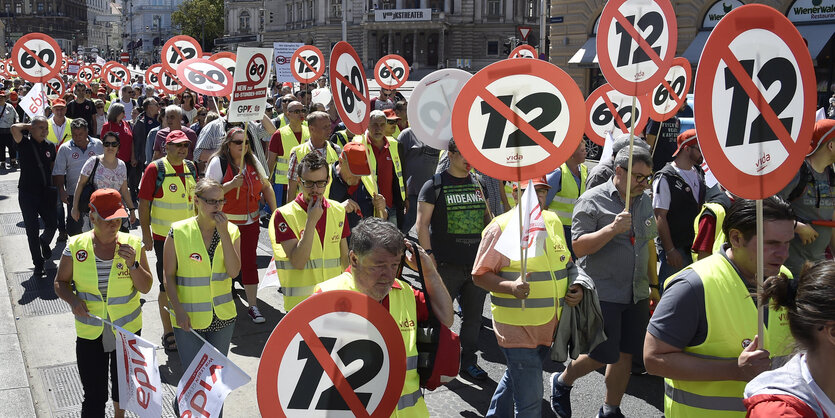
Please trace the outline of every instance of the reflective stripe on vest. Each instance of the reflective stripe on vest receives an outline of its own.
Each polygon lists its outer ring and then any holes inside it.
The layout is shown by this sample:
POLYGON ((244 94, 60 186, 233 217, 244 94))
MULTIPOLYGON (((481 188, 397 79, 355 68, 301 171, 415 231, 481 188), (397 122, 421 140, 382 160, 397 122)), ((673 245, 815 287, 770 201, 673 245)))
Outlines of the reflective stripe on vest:
MULTIPOLYGON (((289 157, 293 149, 300 144, 300 142, 290 126, 287 125, 279 129, 280 139, 282 141, 283 155, 277 155, 276 160, 273 182, 276 184, 288 184, 289 157)), ((301 142, 306 141, 310 136, 308 127, 302 124, 301 137, 301 142)))
POLYGON ((226 215, 229 221, 238 222, 246 222, 259 216, 259 211, 254 211, 247 214, 238 214, 228 213, 224 212, 226 215))
POLYGON ((315 285, 310 286, 296 287, 291 287, 281 286, 279 289, 282 294, 286 297, 305 297, 312 295, 315 289, 315 285))
POLYGON ((165 175, 160 188, 163 197, 155 197, 150 203, 150 224, 153 233, 160 236, 167 236, 173 222, 179 221, 194 216, 194 211, 192 197, 195 183, 187 164, 183 163, 183 175, 170 175, 177 173, 166 157, 162 158, 165 175))
POLYGON ((573 214, 574 207, 580 195, 586 191, 586 180, 588 176, 588 169, 586 165, 582 164, 579 165, 580 171, 580 184, 579 189, 573 174, 565 162, 560 166, 561 176, 561 189, 554 197, 552 201, 549 205, 548 209, 557 214, 563 225, 570 226, 573 214))
POLYGON ((276 260, 275 263, 277 269, 286 270, 300 270, 318 268, 323 268, 327 269, 341 266, 341 258, 332 258, 330 259, 320 259, 308 260, 304 267, 300 269, 296 269, 289 260, 276 260))
POLYGON ((415 406, 422 397, 422 393, 421 388, 411 393, 403 395, 400 397, 397 405, 397 409, 400 410, 415 406))
POLYGON ((717 411, 727 411, 746 412, 746 408, 743 403, 743 397, 704 396, 678 389, 665 382, 665 396, 669 398, 675 402, 695 408, 717 411))

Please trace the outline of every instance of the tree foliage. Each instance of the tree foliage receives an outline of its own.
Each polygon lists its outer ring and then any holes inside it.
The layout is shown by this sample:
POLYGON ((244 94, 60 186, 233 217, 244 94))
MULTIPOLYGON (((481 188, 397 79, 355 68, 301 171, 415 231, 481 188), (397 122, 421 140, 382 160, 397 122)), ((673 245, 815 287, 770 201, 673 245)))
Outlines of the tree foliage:
POLYGON ((212 49, 215 39, 223 36, 224 30, 224 5, 223 0, 184 0, 172 14, 171 18, 173 23, 181 28, 183 34, 190 36, 200 42, 204 51, 208 51, 212 49))

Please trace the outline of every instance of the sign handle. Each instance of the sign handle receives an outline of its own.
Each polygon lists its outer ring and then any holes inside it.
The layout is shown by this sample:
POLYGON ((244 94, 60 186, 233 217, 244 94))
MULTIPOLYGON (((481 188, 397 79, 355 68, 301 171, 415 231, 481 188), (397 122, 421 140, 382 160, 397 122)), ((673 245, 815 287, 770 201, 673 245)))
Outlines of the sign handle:
MULTIPOLYGON (((526 267, 527 251, 524 245, 522 245, 522 239, 524 239, 522 205, 521 207, 522 200, 521 195, 522 191, 521 186, 521 182, 517 180, 517 208, 519 225, 521 262, 521 270, 520 277, 525 284, 526 280, 526 267)), ((524 311, 526 306, 525 305, 526 299, 521 299, 521 310, 524 311)))
MULTIPOLYGON (((651 155, 654 159, 654 154, 656 150, 659 139, 660 131, 662 127, 663 123, 663 121, 659 122, 659 126, 656 133, 655 138, 653 142, 651 153, 651 155)), ((634 111, 634 106, 633 109, 634 111)))
POLYGON ((757 199, 755 203, 756 219, 757 247, 756 253, 757 255, 757 270, 756 274, 757 282, 757 297, 758 319, 758 345, 757 349, 763 349, 764 341, 764 314, 766 306, 760 301, 759 296, 762 291, 764 277, 764 264, 763 255, 764 251, 763 210, 763 203, 762 199, 757 199))
POLYGON ((487 211, 489 216, 491 220, 495 217, 491 210, 486 198, 484 191, 480 182, 475 174, 470 170, 469 175, 471 179, 475 184, 481 194, 482 199, 484 200, 487 211))
MULTIPOLYGON (((248 122, 244 121, 245 126, 244 130, 245 134, 240 163, 238 168, 241 174, 244 170, 244 158, 246 153, 248 137, 248 122)), ((238 186, 236 194, 236 199, 240 199, 240 192, 241 186, 238 186)))
POLYGON ((631 123, 630 128, 629 159, 628 160, 627 175, 625 195, 625 211, 629 212, 630 208, 631 192, 632 164, 633 166, 633 151, 634 141, 635 121, 636 97, 633 95, 632 100, 632 108, 630 114, 631 123))

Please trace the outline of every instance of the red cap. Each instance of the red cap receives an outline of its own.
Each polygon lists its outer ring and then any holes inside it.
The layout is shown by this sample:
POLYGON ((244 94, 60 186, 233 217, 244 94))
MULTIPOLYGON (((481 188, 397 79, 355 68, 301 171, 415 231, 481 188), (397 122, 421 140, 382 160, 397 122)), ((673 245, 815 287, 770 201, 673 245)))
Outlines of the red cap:
POLYGON ((51 106, 52 108, 59 107, 66 107, 66 103, 65 100, 59 98, 54 100, 53 99, 51 106))
POLYGON ((680 134, 677 138, 677 146, 678 144, 676 151, 671 155, 674 157, 682 150, 684 146, 689 144, 691 142, 697 140, 696 129, 688 129, 680 134))
POLYGON ((368 163, 367 152, 365 145, 357 142, 349 142, 343 147, 342 158, 347 162, 351 173, 358 176, 369 175, 372 173, 368 163))
POLYGON ((400 117, 396 115, 395 111, 392 109, 384 109, 383 112, 388 120, 398 120, 401 118, 400 117))
MULTIPOLYGON (((548 184, 545 176, 542 177, 531 179, 531 181, 534 187, 541 186, 547 187, 549 189, 552 187, 548 184)), ((528 180, 520 182, 523 190, 527 188, 528 184, 528 180)), ((512 184, 515 191, 517 185, 516 181, 512 184)))
POLYGON ((104 189, 99 189, 93 192, 90 198, 89 206, 90 210, 96 213, 102 218, 106 220, 110 220, 120 218, 127 218, 128 214, 125 209, 122 202, 122 198, 117 190, 106 188, 104 189))
POLYGON ((294 87, 292 82, 284 82, 282 85, 282 87, 288 87, 292 88, 294 87))
POLYGON ((7 96, 5 95, 7 95, 5 90, 0 90, 0 96, 5 97, 7 96))
POLYGON ((99 88, 97 92, 97 94, 106 94, 107 92, 105 88, 99 88))
POLYGON ((19 100, 18 93, 13 91, 13 92, 10 93, 9 97, 11 101, 15 102, 19 100))
POLYGON ((831 139, 835 139, 835 120, 829 119, 823 119, 815 122, 815 127, 807 156, 813 154, 822 144, 831 139))
POLYGON ((175 143, 190 142, 190 141, 186 134, 181 130, 174 130, 169 133, 166 138, 166 144, 175 143))

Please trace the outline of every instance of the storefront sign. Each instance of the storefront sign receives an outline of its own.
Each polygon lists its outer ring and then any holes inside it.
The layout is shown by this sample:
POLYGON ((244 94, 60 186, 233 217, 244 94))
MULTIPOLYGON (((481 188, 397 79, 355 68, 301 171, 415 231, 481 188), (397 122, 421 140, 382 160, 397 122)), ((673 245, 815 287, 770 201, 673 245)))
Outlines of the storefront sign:
POLYGON ((718 22, 728 13, 732 10, 743 5, 742 1, 734 0, 719 0, 712 5, 705 14, 702 27, 706 29, 715 27, 718 22))
POLYGON ((787 15, 788 19, 794 23, 807 22, 818 22, 831 21, 835 20, 835 0, 796 0, 793 5, 789 8, 787 15))
POLYGON ((430 21, 432 16, 432 11, 429 7, 425 9, 393 9, 375 10, 375 22, 389 22, 412 21, 430 21))

